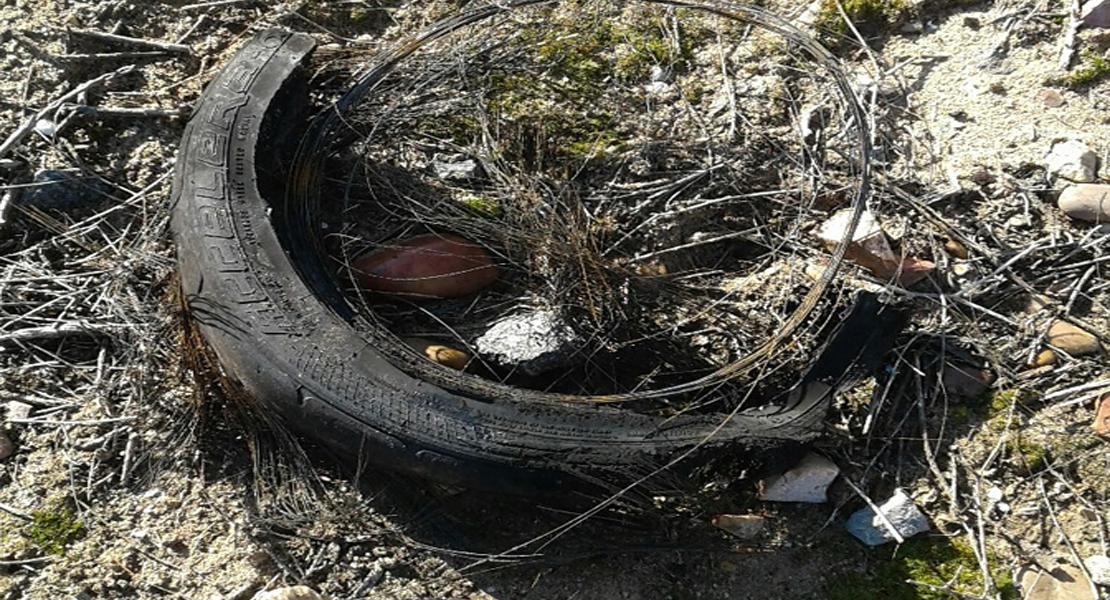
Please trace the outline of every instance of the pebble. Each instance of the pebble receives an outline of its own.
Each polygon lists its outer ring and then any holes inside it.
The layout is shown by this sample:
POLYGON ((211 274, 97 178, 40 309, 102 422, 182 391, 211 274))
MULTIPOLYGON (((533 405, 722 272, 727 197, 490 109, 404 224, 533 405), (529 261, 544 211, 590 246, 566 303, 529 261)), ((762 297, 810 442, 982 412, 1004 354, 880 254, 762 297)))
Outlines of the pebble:
POLYGON ((32 405, 22 402, 13 400, 6 403, 6 418, 9 420, 20 420, 29 418, 33 408, 32 405))
POLYGON ((1096 400, 1096 416, 1092 426, 1097 434, 1104 437, 1110 437, 1110 393, 1106 393, 1096 400))
POLYGON ((765 520, 764 517, 757 515, 744 515, 722 514, 713 518, 712 524, 716 527, 733 535, 742 539, 749 540, 755 539, 763 529, 765 520))
POLYGON ((254 596, 252 600, 325 600, 323 596, 307 586, 300 585, 296 586, 280 588, 268 591, 260 592, 254 596))
POLYGON ((945 251, 954 257, 960 259, 967 259, 968 255, 968 250, 965 245, 954 239, 950 239, 945 242, 944 247, 945 251))
POLYGON ((403 340, 406 344, 431 361, 458 370, 463 370, 471 359, 470 355, 463 351, 421 338, 404 338, 403 340))
POLYGON ((1097 156, 1091 149, 1081 142, 1074 140, 1056 141, 1045 158, 1046 166, 1049 173, 1074 182, 1094 182, 1097 156))
POLYGON ((1045 573, 1033 566, 1027 567, 1020 570, 1017 577, 1021 590, 1021 597, 1025 600, 1096 600, 1093 596, 1087 579, 1080 570, 1069 565, 1063 565, 1055 568, 1049 573, 1045 573))
POLYGON ((1051 108, 1056 108, 1064 105, 1066 102, 1062 95, 1057 91, 1045 88, 1038 91, 1036 95, 1037 99, 1045 106, 1051 108))
MULTIPOLYGON (((900 489, 896 489, 892 497, 882 504, 878 508, 903 538, 908 538, 919 533, 927 531, 931 528, 926 517, 907 495, 900 489)), ((847 520, 846 529, 854 536, 865 544, 871 546, 879 545, 895 540, 881 518, 873 512, 869 506, 853 513, 847 520)))
POLYGON ((569 363, 578 341, 577 335, 555 311, 540 308, 514 313, 494 323, 482 336, 475 340, 474 347, 481 354, 504 366, 512 368, 533 376, 569 363))
POLYGON ((49 119, 43 118, 36 121, 34 125, 34 131, 45 138, 53 138, 57 132, 57 124, 49 119))
POLYGON ((1084 565, 1089 573, 1093 582, 1102 586, 1110 586, 1110 557, 1103 555, 1092 555, 1084 560, 1084 565))
POLYGON ((1092 334, 1066 321, 1057 319, 1052 322, 1046 335, 1046 340, 1048 344, 1074 357, 1096 354, 1102 350, 1099 340, 1092 334))
POLYGON ((965 398, 975 398, 980 396, 988 390, 993 382, 994 376, 989 370, 964 364, 957 365, 949 363, 942 368, 941 380, 943 388, 948 395, 965 398))
POLYGON ((760 482, 760 500, 776 502, 827 503, 827 489, 839 474, 839 469, 835 463, 817 453, 810 453, 791 469, 783 474, 769 478, 760 482))
POLYGON ((899 31, 903 33, 920 34, 925 31, 925 24, 921 21, 911 21, 906 23, 899 28, 899 31))
POLYGON ((1058 206, 1063 213, 1072 218, 1092 222, 1110 222, 1110 184, 1079 184, 1069 186, 1062 191, 1058 199, 1058 206))
POLYGON ((0 460, 5 460, 13 456, 16 452, 16 448, 14 443, 5 432, 0 431, 0 460))
POLYGON ((101 184, 96 179, 76 177, 64 171, 56 170, 40 170, 34 175, 31 186, 25 188, 19 200, 19 204, 45 209, 71 209, 91 204, 102 197, 101 184))
POLYGON ((1088 0, 1082 5, 1080 17, 1085 26, 1096 28, 1110 28, 1110 0, 1088 0))

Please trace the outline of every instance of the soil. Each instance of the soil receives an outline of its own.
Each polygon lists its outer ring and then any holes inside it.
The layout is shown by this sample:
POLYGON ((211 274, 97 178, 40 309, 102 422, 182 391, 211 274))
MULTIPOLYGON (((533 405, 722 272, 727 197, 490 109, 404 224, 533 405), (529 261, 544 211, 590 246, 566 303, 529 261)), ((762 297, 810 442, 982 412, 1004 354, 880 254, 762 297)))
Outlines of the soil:
MULTIPOLYGON (((565 534, 527 543, 573 517, 565 501, 499 498, 355 468, 305 442, 295 444, 265 415, 252 414, 208 384, 201 355, 182 324, 167 217, 174 153, 192 100, 245 39, 268 26, 312 33, 349 64, 457 9, 456 4, 306 0, 302 2, 153 3, 8 0, 0 8, 4 54, 0 76, 0 129, 5 137, 75 86, 129 64, 135 68, 70 99, 68 105, 41 116, 48 121, 0 157, 5 193, 15 200, 0 230, 0 401, 15 454, 0 461, 0 598, 251 598, 257 591, 305 583, 330 598, 940 598, 944 587, 975 597, 1014 597, 1009 575, 1019 567, 1077 563, 1106 552, 1110 461, 1106 440, 1093 434, 1094 400, 1108 389, 1106 350, 1082 357, 1057 353, 1054 364, 1032 367, 1052 318, 1066 318, 1109 342, 1106 228, 1071 220, 1054 207, 1060 181, 1045 172, 1045 156, 1056 138, 1077 138, 1098 154, 1103 181, 1110 153, 1110 80, 1096 68, 1110 41, 1104 30, 1080 29, 1068 72, 1056 64, 1067 34, 1071 4, 1014 1, 995 4, 885 3, 882 23, 859 24, 868 50, 849 40, 837 48, 874 121, 875 192, 869 202, 898 253, 936 263, 929 277, 910 286, 894 285, 854 266, 837 279, 837 290, 873 289, 913 310, 913 322, 882 374, 840 398, 818 449, 843 470, 825 506, 761 503, 752 480, 726 468, 706 475, 701 489, 612 507, 565 534), (843 531, 844 518, 870 498, 881 500, 902 486, 927 514, 935 530, 904 544, 865 549, 843 531), (33 206, 16 198, 44 168, 74 176, 70 204, 33 206), (709 525, 721 513, 761 515, 766 527, 753 541, 731 537, 709 525), (190 52, 137 55, 154 49, 90 37, 84 29, 185 45, 190 52), (954 368, 991 376, 986 388, 955 394, 954 368), (154 108, 144 114, 96 108, 154 108), (983 570, 995 580, 995 589, 983 589, 983 570)), ((701 80, 704 106, 721 104, 720 88, 705 74, 721 41, 706 39, 688 49, 691 69, 672 75, 672 105, 659 107, 653 118, 681 124, 682 115, 669 112, 701 80)), ((813 233, 838 207, 834 201, 801 216, 797 270, 802 273, 825 253, 813 233)), ((399 149, 391 161, 413 169, 430 159, 481 155, 464 144, 399 149)), ((770 8, 805 27, 829 12, 781 3, 770 8)), ((651 138, 647 122, 630 117, 611 132, 615 138, 651 138)), ((363 251, 374 236, 356 225, 345 231, 362 244, 335 248, 337 259, 363 251)), ((450 197, 475 193, 474 185, 424 179, 450 197)), ((603 166, 636 162, 615 144, 614 163, 599 163, 588 183, 613 175, 603 166)), ((705 141, 677 136, 670 150, 678 157, 705 141)), ((536 169, 510 180, 556 178, 560 169, 536 169)), ((352 67, 338 63, 319 78, 334 83, 352 67)), ((590 50, 605 61, 617 58, 609 47, 590 50)), ((650 80, 650 71, 634 64, 630 76, 650 80)), ((629 255, 658 249, 646 238, 629 255)), ((652 179, 650 165, 625 183, 652 179)), ((719 347, 724 338, 708 338, 700 348, 719 347)), ((700 360, 734 360, 731 351, 700 360)))

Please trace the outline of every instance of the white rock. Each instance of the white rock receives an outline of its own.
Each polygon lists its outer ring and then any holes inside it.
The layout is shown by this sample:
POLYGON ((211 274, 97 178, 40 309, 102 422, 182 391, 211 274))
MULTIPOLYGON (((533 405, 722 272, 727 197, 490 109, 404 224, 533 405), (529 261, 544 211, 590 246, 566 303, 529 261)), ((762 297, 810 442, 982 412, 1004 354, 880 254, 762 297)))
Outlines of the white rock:
POLYGON ((1094 555, 1084 559, 1084 564, 1090 574, 1092 581, 1099 585, 1106 586, 1110 586, 1110 557, 1102 555, 1094 555))
POLYGON ((548 309, 534 309, 510 315, 496 322, 473 343, 479 353, 505 366, 518 369, 526 374, 533 375, 567 364, 573 355, 578 338, 574 332, 558 314, 548 309))
POLYGON ((33 407, 29 404, 23 402, 12 400, 7 403, 6 408, 6 418, 10 420, 20 420, 29 418, 33 407))
POLYGON ((1062 212, 1072 218, 1094 222, 1110 222, 1110 185, 1104 184, 1077 184, 1066 187, 1060 194, 1058 201, 1058 205, 1062 212))
POLYGON ((1046 166, 1049 173, 1068 180, 1078 182, 1094 182, 1097 162, 1097 155, 1083 143, 1075 140, 1056 141, 1045 158, 1046 166))
POLYGON ((293 586, 260 592, 254 596, 253 600, 326 600, 321 595, 307 586, 293 586))
POLYGON ((56 123, 49 119, 44 118, 37 120, 34 126, 34 131, 44 137, 52 139, 57 132, 57 127, 56 123))
MULTIPOLYGON (((904 539, 925 531, 931 528, 926 517, 907 495, 900 489, 896 489, 892 497, 878 507, 881 512, 895 529, 904 539)), ((846 529, 866 545, 873 546, 880 545, 895 540, 886 524, 869 506, 852 514, 846 524, 846 529)))
POLYGON ((764 501, 782 502, 823 503, 827 502, 827 489, 839 474, 839 470, 836 464, 821 455, 810 453, 794 467, 781 475, 768 478, 760 483, 760 499, 764 501))

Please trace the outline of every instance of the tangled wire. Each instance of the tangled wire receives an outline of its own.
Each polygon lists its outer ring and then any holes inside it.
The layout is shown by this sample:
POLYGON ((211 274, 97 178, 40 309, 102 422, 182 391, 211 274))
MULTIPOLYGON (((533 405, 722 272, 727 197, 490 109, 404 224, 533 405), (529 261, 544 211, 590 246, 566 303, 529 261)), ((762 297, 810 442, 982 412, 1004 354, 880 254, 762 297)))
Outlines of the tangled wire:
MULTIPOLYGON (((645 401, 654 409, 681 410, 725 400, 732 407, 751 398, 771 398, 790 386, 824 340, 828 322, 841 311, 835 273, 869 195, 868 122, 839 63, 807 35, 762 10, 716 2, 564 3, 526 0, 476 9, 451 18, 372 60, 343 95, 311 122, 291 171, 286 208, 307 236, 298 250, 320 255, 345 293, 342 307, 388 355, 412 354, 399 338, 418 335, 475 355, 465 374, 422 360, 405 366, 442 385, 488 397, 507 395, 590 402, 645 401), (351 263, 360 256, 425 233, 458 235, 484 248, 502 269, 498 282, 473 299, 416 302, 368 293, 352 283, 351 263), (475 341, 512 314, 552 316, 574 347, 551 368, 537 373, 485 357, 475 341), (819 215, 840 208, 852 211, 842 242, 827 250, 810 235, 819 215)), ((329 57, 328 69, 349 72, 362 56, 329 57)))

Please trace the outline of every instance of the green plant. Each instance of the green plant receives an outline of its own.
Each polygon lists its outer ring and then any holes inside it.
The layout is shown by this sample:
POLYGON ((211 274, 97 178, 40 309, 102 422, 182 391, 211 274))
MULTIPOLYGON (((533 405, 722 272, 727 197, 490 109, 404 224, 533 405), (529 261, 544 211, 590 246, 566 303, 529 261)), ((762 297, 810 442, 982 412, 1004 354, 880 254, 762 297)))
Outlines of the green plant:
POLYGON ((813 22, 821 42, 830 47, 838 47, 851 33, 841 13, 840 8, 854 26, 863 36, 868 37, 876 35, 906 10, 905 0, 823 0, 813 22))
POLYGON ((1087 86, 1102 80, 1110 74, 1110 60, 1103 56, 1088 50, 1082 54, 1084 61, 1081 65, 1069 73, 1065 78, 1065 82, 1068 87, 1073 89, 1087 86))
MULTIPOLYGON (((984 585, 980 564, 971 547, 961 540, 930 538, 911 539, 901 546, 894 557, 874 560, 865 572, 838 576, 827 587, 828 597, 832 600, 941 600, 960 594, 979 595, 984 585), (957 594, 950 594, 942 589, 947 587, 957 594)), ((1005 599, 1017 598, 1016 588, 1006 570, 997 568, 992 564, 991 576, 1001 597, 1005 599)), ((868 554, 877 554, 883 550, 870 550, 868 554)), ((994 557, 988 554, 988 563, 994 562, 994 557)))
POLYGON ((27 537, 44 551, 50 554, 61 555, 65 553, 66 546, 80 538, 84 532, 84 526, 68 508, 54 511, 40 511, 32 513, 32 520, 27 531, 27 537))

